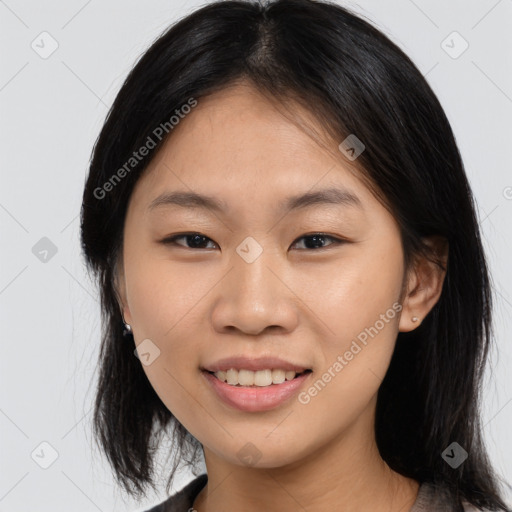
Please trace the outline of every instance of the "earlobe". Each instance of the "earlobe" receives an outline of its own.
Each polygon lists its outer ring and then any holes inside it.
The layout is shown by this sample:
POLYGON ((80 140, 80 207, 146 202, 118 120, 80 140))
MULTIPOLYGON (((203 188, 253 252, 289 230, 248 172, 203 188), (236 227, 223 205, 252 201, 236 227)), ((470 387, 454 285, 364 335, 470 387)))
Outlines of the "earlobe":
POLYGON ((413 330, 421 323, 418 310, 417 298, 415 298, 418 288, 418 277, 416 269, 412 269, 407 276, 406 293, 402 303, 402 311, 400 316, 399 327, 399 332, 408 332, 413 330))
POLYGON ((125 324, 127 324, 131 325, 132 322, 131 315, 128 305, 121 307, 121 315, 125 324))
POLYGON ((425 257, 418 258, 411 272, 409 273, 407 285, 407 292, 403 302, 403 307, 399 325, 399 332, 408 332, 414 330, 428 314, 438 301, 441 295, 445 276, 446 276, 448 256, 448 244, 445 238, 438 236, 433 236, 423 240, 431 249, 433 258, 429 259, 425 257))

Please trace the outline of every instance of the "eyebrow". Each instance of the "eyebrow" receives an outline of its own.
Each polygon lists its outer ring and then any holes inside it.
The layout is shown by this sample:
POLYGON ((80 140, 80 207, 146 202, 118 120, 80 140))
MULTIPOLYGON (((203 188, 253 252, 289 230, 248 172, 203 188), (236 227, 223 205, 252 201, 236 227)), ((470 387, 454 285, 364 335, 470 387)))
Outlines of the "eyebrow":
MULTIPOLYGON (((352 192, 346 189, 334 188, 328 188, 316 191, 288 197, 281 206, 281 210, 286 212, 309 207, 314 205, 331 204, 354 207, 364 211, 363 203, 358 196, 352 192)), ((172 205, 177 205, 185 208, 202 209, 207 209, 221 213, 228 210, 226 202, 214 197, 187 191, 173 191, 175 192, 164 193, 155 198, 148 206, 147 211, 150 212, 160 207, 172 205)))

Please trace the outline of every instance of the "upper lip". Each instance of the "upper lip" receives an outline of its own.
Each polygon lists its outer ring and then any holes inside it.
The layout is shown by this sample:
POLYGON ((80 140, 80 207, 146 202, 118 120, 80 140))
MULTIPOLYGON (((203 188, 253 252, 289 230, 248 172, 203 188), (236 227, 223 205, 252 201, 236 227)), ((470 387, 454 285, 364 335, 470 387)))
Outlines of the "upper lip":
POLYGON ((203 369, 210 372, 225 371, 232 369, 243 369, 255 371, 269 369, 281 369, 287 371, 293 370, 298 373, 300 373, 308 369, 308 367, 286 361, 280 358, 272 357, 250 358, 241 356, 239 357, 235 357, 225 358, 204 366, 203 369))

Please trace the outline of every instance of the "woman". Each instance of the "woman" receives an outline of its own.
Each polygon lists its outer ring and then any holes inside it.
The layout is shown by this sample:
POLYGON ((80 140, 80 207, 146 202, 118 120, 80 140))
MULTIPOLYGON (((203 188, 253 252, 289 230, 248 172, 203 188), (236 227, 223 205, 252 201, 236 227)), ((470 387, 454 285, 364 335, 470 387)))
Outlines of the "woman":
POLYGON ((167 490, 180 463, 195 465, 203 455, 207 471, 151 511, 294 510, 320 511, 338 509, 358 511, 507 510, 483 444, 479 414, 479 389, 491 337, 491 290, 473 199, 450 125, 434 93, 410 59, 375 27, 337 4, 307 0, 279 0, 265 4, 241 1, 214 2, 185 17, 162 35, 140 59, 120 90, 94 148, 82 205, 81 236, 86 261, 101 287, 104 326, 94 423, 95 433, 120 483, 132 496, 142 495, 153 482, 155 455, 164 434, 170 434, 175 452, 167 490))

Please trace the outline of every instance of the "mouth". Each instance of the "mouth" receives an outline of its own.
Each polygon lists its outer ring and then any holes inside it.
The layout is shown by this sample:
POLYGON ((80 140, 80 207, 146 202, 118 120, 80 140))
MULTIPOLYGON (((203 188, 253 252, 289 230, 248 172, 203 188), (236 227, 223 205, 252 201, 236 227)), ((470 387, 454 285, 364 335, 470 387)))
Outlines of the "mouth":
POLYGON ((268 411, 291 404, 292 398, 310 381, 313 371, 309 369, 304 370, 297 367, 297 370, 271 369, 253 371, 249 370, 231 368, 227 370, 219 370, 215 371, 202 369, 201 373, 205 378, 207 385, 214 395, 230 408, 234 408, 240 411, 252 413, 268 411))
POLYGON ((256 388, 268 387, 281 384, 287 381, 291 381, 312 372, 311 368, 302 371, 288 370, 277 368, 254 371, 245 369, 238 369, 232 368, 227 370, 214 371, 202 370, 211 375, 220 381, 233 387, 256 388))

